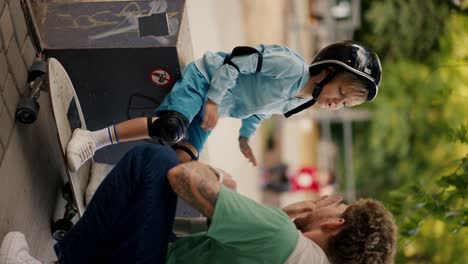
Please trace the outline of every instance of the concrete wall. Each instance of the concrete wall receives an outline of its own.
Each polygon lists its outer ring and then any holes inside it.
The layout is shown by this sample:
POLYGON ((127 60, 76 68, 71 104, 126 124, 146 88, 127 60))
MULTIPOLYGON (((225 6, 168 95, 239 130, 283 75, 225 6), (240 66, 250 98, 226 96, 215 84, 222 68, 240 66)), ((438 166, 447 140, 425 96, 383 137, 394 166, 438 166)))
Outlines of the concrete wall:
POLYGON ((21 94, 23 94, 27 76, 27 69, 33 62, 35 55, 35 51, 29 36, 27 36, 27 29, 25 21, 19 1, 10 1, 0 0, 0 31, 1 35, 0 48, 0 92, 1 97, 0 106, 0 122, 1 126, 0 139, 0 160, 3 160, 4 155, 8 148, 11 136, 14 129, 14 114, 17 102, 21 94))
POLYGON ((36 52, 26 25, 24 14, 19 0, 0 0, 0 239, 9 231, 17 230, 25 233, 29 239, 33 254, 44 260, 53 260, 53 254, 51 248, 53 242, 50 233, 50 220, 53 215, 57 191, 62 181, 56 173, 58 164, 54 157, 58 156, 55 134, 50 134, 54 129, 49 107, 48 94, 43 95, 40 99, 41 108, 37 121, 31 125, 16 124, 14 116, 17 103, 21 96, 25 94, 28 69, 36 59, 36 52))

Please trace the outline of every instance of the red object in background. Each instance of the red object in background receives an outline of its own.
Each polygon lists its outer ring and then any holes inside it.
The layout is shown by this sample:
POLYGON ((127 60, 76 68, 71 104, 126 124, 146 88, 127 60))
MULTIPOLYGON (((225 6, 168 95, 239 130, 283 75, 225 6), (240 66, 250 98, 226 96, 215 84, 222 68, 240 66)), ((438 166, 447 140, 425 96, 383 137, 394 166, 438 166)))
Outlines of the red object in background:
POLYGON ((317 170, 315 167, 309 166, 305 166, 300 169, 291 179, 291 191, 298 191, 307 190, 315 192, 319 192, 320 186, 319 188, 319 183, 317 177, 317 170))

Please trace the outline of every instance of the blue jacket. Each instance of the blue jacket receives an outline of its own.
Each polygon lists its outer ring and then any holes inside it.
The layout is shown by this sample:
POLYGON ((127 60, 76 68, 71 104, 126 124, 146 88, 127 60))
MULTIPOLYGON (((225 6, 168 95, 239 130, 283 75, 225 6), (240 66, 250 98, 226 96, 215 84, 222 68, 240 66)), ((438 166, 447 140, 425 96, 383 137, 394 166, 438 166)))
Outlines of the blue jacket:
POLYGON ((210 84, 207 97, 218 104, 219 117, 230 117, 242 119, 242 126, 240 130, 240 136, 250 138, 254 133, 262 120, 268 118, 274 114, 283 114, 311 99, 296 98, 297 93, 305 86, 309 79, 309 64, 298 54, 285 46, 277 45, 260 45, 255 48, 263 53, 263 64, 260 72, 256 73, 258 54, 234 57, 232 61, 239 67, 240 73, 232 65, 222 64, 227 53, 221 52, 216 53, 208 52, 201 58, 194 62, 198 69, 210 84))

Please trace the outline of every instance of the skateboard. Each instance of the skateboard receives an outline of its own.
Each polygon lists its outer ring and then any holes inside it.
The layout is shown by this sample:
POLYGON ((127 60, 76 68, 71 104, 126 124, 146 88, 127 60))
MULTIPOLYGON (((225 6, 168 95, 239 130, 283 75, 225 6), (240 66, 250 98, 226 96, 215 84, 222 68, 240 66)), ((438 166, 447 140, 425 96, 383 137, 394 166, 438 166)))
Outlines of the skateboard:
POLYGON ((93 163, 93 158, 84 163, 76 172, 71 172, 68 168, 66 157, 66 148, 72 136, 73 131, 77 128, 86 129, 85 121, 78 98, 72 83, 66 71, 59 61, 54 58, 47 59, 47 76, 51 106, 53 115, 56 125, 56 133, 59 144, 61 158, 65 168, 64 172, 68 181, 62 188, 62 193, 67 203, 65 207, 65 213, 63 218, 56 221, 52 227, 52 234, 55 239, 60 240, 73 225, 71 221, 75 215, 82 216, 86 208, 85 197, 86 190, 90 177, 91 167, 93 163))

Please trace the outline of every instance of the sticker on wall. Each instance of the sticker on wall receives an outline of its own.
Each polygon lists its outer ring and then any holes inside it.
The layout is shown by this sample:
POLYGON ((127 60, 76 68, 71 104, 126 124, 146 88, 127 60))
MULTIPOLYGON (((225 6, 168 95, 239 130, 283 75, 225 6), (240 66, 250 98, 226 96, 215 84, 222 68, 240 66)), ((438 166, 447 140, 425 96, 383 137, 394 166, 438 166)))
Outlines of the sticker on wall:
POLYGON ((173 78, 171 74, 166 70, 162 68, 158 68, 153 70, 152 70, 150 74, 150 79, 154 85, 159 86, 166 86, 171 84, 173 80, 173 78))

